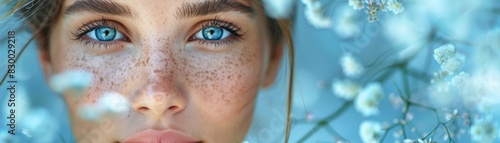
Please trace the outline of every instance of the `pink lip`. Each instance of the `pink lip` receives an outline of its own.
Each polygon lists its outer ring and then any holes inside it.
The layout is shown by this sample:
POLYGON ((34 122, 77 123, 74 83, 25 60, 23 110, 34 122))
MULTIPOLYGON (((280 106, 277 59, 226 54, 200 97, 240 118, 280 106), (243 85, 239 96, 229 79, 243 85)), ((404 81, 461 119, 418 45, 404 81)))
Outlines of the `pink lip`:
POLYGON ((123 141, 125 143, 195 143, 202 142, 187 135, 177 131, 171 130, 160 131, 156 130, 149 130, 151 129, 139 132, 128 138, 123 141))

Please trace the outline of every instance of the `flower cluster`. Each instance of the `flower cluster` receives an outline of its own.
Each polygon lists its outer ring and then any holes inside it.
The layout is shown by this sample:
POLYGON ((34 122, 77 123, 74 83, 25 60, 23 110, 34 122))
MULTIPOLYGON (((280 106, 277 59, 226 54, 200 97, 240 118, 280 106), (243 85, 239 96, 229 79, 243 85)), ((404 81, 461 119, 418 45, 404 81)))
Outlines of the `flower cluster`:
POLYGON ((92 74, 82 70, 67 70, 52 76, 50 80, 50 86, 54 91, 58 93, 62 93, 68 91, 76 92, 77 93, 81 93, 88 87, 92 84, 92 80, 93 80, 92 74))
POLYGON ((99 99, 96 104, 86 104, 82 105, 79 109, 79 114, 82 119, 89 120, 97 120, 107 115, 111 115, 123 113, 129 110, 130 106, 130 104, 128 100, 122 95, 118 93, 114 92, 107 92, 102 95, 99 99))
POLYGON ((446 44, 441 46, 434 50, 434 58, 441 66, 441 71, 446 73, 443 74, 448 74, 452 75, 460 69, 465 61, 465 57, 463 54, 456 52, 455 47, 453 44, 446 44))
POLYGON ((361 115, 368 116, 377 115, 379 111, 378 110, 378 106, 384 94, 382 87, 379 83, 371 83, 361 91, 357 98, 355 102, 355 106, 358 111, 359 112, 363 114, 361 115))
MULTIPOLYGON (((454 3, 450 0, 421 0, 415 1, 393 0, 347 0, 342 6, 335 6, 332 27, 340 38, 350 38, 362 32, 358 19, 354 12, 365 12, 369 22, 379 21, 384 14, 398 15, 387 17, 383 21, 375 23, 383 25, 385 35, 392 46, 405 49, 399 52, 399 57, 396 62, 386 65, 375 59, 373 66, 365 66, 357 59, 349 53, 342 55, 339 61, 345 78, 335 79, 331 85, 331 90, 335 96, 344 101, 343 105, 320 123, 333 121, 351 106, 365 117, 376 115, 379 111, 378 107, 384 95, 382 84, 387 84, 388 80, 403 80, 393 82, 397 92, 391 93, 388 100, 393 104, 394 108, 402 111, 402 116, 394 119, 392 123, 388 124, 381 127, 379 123, 371 121, 363 121, 359 129, 359 135, 363 142, 388 142, 387 134, 392 133, 396 142, 411 143, 456 142, 479 142, 483 143, 498 142, 500 129, 496 120, 500 112, 496 110, 500 105, 500 92, 496 89, 500 88, 500 67, 498 63, 500 55, 499 44, 500 31, 497 25, 480 25, 476 23, 489 23, 492 16, 491 11, 497 11, 496 7, 490 8, 484 7, 477 11, 478 7, 494 1, 454 3), (417 122, 428 122, 429 120, 413 119, 420 116, 421 108, 426 112, 434 112, 436 124, 428 124, 436 127, 429 131, 421 131, 429 128, 416 126, 417 122), (434 67, 420 60, 436 61, 439 69, 435 71, 426 71, 434 67), (473 64, 467 63, 467 67, 473 67, 473 70, 463 70, 466 60, 467 54, 472 60, 478 62, 473 64), (429 53, 425 50, 437 44, 442 44, 429 53), (470 136, 471 141, 464 141, 463 135, 470 136), (470 39, 482 39, 477 42, 470 39), (443 7, 452 7, 447 9, 439 9, 443 7), (462 13, 473 10, 473 13, 462 13), (461 51, 462 46, 468 48, 461 51), (478 120, 473 120, 480 117, 484 117, 478 120), (483 118, 490 116, 494 118, 483 118), (366 68, 369 67, 370 73, 366 68)), ((318 6, 306 5, 306 10, 316 10, 316 17, 322 17, 323 9, 327 9, 332 1, 328 1, 323 7, 318 6)), ((318 127, 325 127, 338 142, 350 141, 335 132, 328 124, 318 124, 318 127)), ((314 128, 298 142, 303 142, 313 134, 319 128, 314 128)), ((306 14, 307 20, 311 23, 320 23, 311 18, 306 14)), ((301 0, 304 2, 319 3, 319 0, 301 0)), ((374 42, 368 41, 372 44, 379 44, 385 42, 374 42)), ((365 28, 366 32, 371 29, 365 28)))
POLYGON ((343 71, 346 76, 352 78, 356 78, 360 76, 364 73, 364 68, 362 64, 357 60, 353 57, 353 55, 349 53, 345 53, 340 59, 340 63, 343 71))
POLYGON ((394 13, 394 14, 398 14, 404 11, 404 8, 401 0, 387 0, 389 1, 383 0, 364 0, 364 3, 363 0, 349 0, 349 6, 353 7, 353 9, 357 10, 361 10, 363 9, 365 4, 366 4, 366 8, 365 13, 368 14, 368 21, 373 22, 378 20, 377 13, 381 11, 383 12, 388 11, 390 11, 394 13))
POLYGON ((309 22, 312 25, 316 28, 329 28, 331 25, 331 19, 323 14, 324 9, 323 11, 322 4, 317 0, 302 0, 302 2, 305 6, 305 16, 306 18, 309 22))
POLYGON ((378 143, 379 141, 379 140, 384 133, 385 132, 380 123, 372 121, 365 121, 361 123, 360 128, 359 134, 361 138, 364 143, 378 143))
MULTIPOLYGON (((333 93, 339 97, 349 101, 355 100, 354 103, 356 110, 364 116, 370 116, 378 114, 378 107, 379 103, 384 95, 382 87, 379 83, 373 82, 375 83, 370 83, 365 87, 363 88, 355 82, 349 79, 345 79, 343 80, 335 80, 332 84, 332 89, 333 93)), ((340 59, 340 63, 342 67, 344 74, 348 77, 352 78, 356 78, 360 76, 364 73, 364 69, 362 64, 357 61, 350 53, 346 53, 340 59)))
POLYGON ((498 124, 492 121, 491 117, 486 117, 488 118, 479 119, 471 126, 470 131, 471 137, 473 141, 478 142, 485 143, 489 143, 494 142, 497 137, 498 139, 499 133, 499 131, 498 124))

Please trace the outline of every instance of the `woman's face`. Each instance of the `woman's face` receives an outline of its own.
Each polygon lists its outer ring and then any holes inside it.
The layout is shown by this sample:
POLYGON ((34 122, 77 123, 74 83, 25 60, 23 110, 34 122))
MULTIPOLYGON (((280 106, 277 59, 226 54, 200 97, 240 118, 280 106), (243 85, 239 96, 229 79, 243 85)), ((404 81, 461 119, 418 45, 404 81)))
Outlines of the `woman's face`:
POLYGON ((77 142, 214 142, 222 143, 242 141, 250 125, 257 92, 264 82, 274 79, 278 61, 273 58, 265 16, 261 7, 251 0, 128 0, 64 0, 60 15, 50 33, 48 52, 41 51, 42 65, 48 77, 69 70, 81 70, 92 74, 92 85, 80 96, 65 91, 64 97, 69 109, 73 133, 77 142), (130 109, 125 113, 113 116, 107 116, 96 121, 83 120, 77 112, 82 105, 97 103, 102 95, 110 92, 118 93, 130 102, 130 109), (44 54, 51 58, 43 58, 44 54))

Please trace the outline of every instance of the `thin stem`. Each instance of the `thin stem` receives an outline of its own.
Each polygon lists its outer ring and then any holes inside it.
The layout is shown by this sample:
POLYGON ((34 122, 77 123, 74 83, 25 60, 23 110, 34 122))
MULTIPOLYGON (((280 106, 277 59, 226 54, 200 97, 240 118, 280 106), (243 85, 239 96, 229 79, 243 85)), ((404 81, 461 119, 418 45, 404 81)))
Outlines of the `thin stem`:
POLYGON ((399 87, 396 83, 397 82, 393 82, 393 83, 396 87, 398 94, 402 100, 406 102, 407 101, 399 87))
POLYGON ((380 141, 380 142, 384 142, 385 139, 389 131, 394 128, 400 125, 401 124, 394 124, 386 128, 384 133, 380 141))
POLYGON ((328 121, 331 121, 335 119, 344 113, 353 103, 352 101, 347 101, 349 102, 346 102, 336 111, 326 118, 322 120, 321 119, 317 125, 316 123, 316 126, 304 135, 298 142, 303 142, 309 138, 315 133, 324 125, 328 124, 328 121))
POLYGON ((297 142, 301 143, 304 142, 306 140, 319 130, 325 123, 326 125, 326 122, 321 122, 317 124, 315 124, 317 125, 304 136, 297 142))
POLYGON ((404 139, 407 139, 406 128, 405 130, 406 118, 408 113, 411 106, 412 105, 407 102, 406 105, 404 113, 402 119, 405 123, 401 123, 401 127, 403 132, 403 135, 404 139))
MULTIPOLYGON (((400 69, 402 73, 403 83, 405 94, 406 99, 410 99, 410 89, 409 85, 408 72, 406 68, 404 67, 400 67, 400 69)), ((406 66, 405 64, 404 66, 406 66)))
POLYGON ((407 139, 407 135, 405 129, 405 125, 403 124, 399 125, 401 126, 401 130, 403 131, 403 135, 404 139, 407 139))
POLYGON ((428 138, 426 137, 428 137, 435 132, 440 125, 441 124, 437 124, 435 128, 425 136, 422 138, 424 140, 428 138))
POLYGON ((324 126, 324 129, 331 135, 339 140, 348 141, 347 139, 342 136, 329 125, 328 124, 324 126))
POLYGON ((407 101, 412 105, 418 107, 424 108, 430 110, 434 112, 438 121, 438 122, 442 122, 441 121, 438 114, 436 109, 429 106, 414 102, 411 101, 407 101))
POLYGON ((454 139, 452 139, 448 128, 445 124, 442 124, 442 125, 445 129, 447 133, 449 141, 449 143, 453 143, 451 142, 455 143, 456 142, 452 140, 454 139))

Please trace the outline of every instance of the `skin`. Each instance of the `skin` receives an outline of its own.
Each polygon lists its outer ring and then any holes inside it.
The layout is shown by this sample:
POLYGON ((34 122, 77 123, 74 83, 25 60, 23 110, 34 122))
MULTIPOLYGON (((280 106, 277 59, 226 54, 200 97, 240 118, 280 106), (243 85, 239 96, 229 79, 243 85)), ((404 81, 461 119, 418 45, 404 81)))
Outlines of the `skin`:
MULTIPOLYGON (((201 0, 152 0, 147 2, 139 1, 125 1, 113 0, 132 9, 132 17, 120 16, 89 12, 85 12, 69 16, 60 15, 53 26, 50 34, 48 51, 40 50, 40 60, 47 79, 66 70, 83 70, 92 74, 94 83, 79 97, 67 91, 64 96, 69 112, 73 133, 77 142, 120 142, 138 132, 149 129, 160 130, 174 130, 179 131, 204 142, 241 142, 245 136, 250 125, 258 90, 271 84, 275 78, 282 52, 282 44, 271 44, 265 18, 262 9, 256 6, 255 2, 243 1, 244 5, 250 5, 258 11, 253 18, 239 12, 226 12, 182 19, 176 18, 174 13, 183 3, 201 0), (73 34, 82 24, 94 20, 99 20, 103 17, 120 25, 119 29, 129 40, 116 42, 110 46, 95 46, 80 40, 75 40, 73 34), (223 21, 231 22, 239 27, 244 35, 240 40, 217 46, 210 46, 197 41, 187 40, 201 29, 200 21, 212 19, 216 16, 223 21), (97 121, 83 120, 77 113, 80 106, 86 104, 95 104, 103 94, 112 91, 119 93, 131 102, 131 108, 124 114, 109 116, 97 121)), ((63 10, 76 0, 65 0, 63 4, 63 10)))

